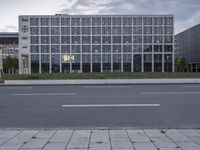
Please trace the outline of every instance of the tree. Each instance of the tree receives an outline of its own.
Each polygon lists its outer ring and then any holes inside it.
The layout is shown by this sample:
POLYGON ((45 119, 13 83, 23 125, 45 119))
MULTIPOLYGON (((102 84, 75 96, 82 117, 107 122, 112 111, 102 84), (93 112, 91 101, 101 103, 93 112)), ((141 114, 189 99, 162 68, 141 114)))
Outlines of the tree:
POLYGON ((3 60, 3 67, 6 71, 6 72, 10 73, 14 73, 17 68, 18 70, 18 59, 17 58, 13 58, 10 56, 9 56, 4 59, 3 60))
POLYGON ((184 71, 187 65, 186 59, 184 58, 176 58, 175 61, 175 65, 177 69, 178 72, 180 72, 184 71))

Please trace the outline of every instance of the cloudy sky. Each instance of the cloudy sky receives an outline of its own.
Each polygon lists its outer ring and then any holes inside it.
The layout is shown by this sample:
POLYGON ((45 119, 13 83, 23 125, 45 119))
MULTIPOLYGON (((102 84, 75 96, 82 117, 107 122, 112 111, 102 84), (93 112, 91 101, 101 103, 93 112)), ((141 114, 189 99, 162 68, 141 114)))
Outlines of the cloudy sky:
POLYGON ((1 20, 0 25, 0 32, 14 31, 18 31, 18 15, 42 15, 40 14, 48 15, 52 15, 56 13, 67 13, 72 15, 75 14, 135 14, 174 14, 176 19, 175 26, 175 32, 178 33, 188 28, 200 23, 200 0, 0 0, 0 16, 1 20))

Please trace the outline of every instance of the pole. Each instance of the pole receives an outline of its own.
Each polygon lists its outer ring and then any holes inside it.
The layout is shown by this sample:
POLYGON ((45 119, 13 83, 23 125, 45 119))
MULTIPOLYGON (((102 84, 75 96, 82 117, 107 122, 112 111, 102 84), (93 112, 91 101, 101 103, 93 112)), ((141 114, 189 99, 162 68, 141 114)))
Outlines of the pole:
POLYGON ((1 44, 0 47, 0 79, 2 79, 2 73, 3 71, 2 72, 3 68, 3 61, 2 50, 3 48, 1 44))

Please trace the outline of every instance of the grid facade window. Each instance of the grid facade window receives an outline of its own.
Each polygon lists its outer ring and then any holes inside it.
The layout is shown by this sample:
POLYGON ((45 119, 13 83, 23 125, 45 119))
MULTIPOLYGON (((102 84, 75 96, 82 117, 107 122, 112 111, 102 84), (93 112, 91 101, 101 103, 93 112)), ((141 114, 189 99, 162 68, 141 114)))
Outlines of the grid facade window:
POLYGON ((26 49, 30 51, 30 72, 37 73, 81 72, 111 72, 115 71, 134 72, 151 72, 158 71, 162 72, 167 71, 172 71, 174 62, 174 17, 171 15, 131 15, 133 16, 125 15, 79 15, 56 15, 54 16, 27 16, 20 18, 21 23, 20 24, 21 29, 26 30, 24 33, 20 30, 20 34, 26 34, 20 39, 21 49, 26 49), (21 43, 23 37, 28 37, 22 42, 21 43), (23 43, 27 40, 27 44, 23 43))

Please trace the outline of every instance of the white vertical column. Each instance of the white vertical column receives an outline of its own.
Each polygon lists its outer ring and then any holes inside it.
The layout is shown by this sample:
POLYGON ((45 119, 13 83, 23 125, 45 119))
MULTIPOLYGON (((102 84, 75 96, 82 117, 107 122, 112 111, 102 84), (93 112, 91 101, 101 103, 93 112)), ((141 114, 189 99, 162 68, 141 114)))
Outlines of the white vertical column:
POLYGON ((164 17, 162 17, 162 72, 165 72, 164 67, 165 67, 164 60, 164 39, 165 41, 164 36, 164 17))
POLYGON ((175 44, 174 46, 175 42, 174 29, 174 24, 175 26, 174 19, 175 21, 175 16, 172 17, 173 19, 172 18, 173 22, 173 44, 172 49, 173 47, 172 54, 172 72, 174 72, 175 68, 175 44))
POLYGON ((39 18, 39 44, 40 42, 39 47, 39 74, 41 74, 41 53, 42 55, 41 48, 41 18, 39 18))
POLYGON ((72 73, 72 59, 71 61, 72 53, 72 38, 71 29, 72 31, 71 26, 71 24, 72 20, 71 22, 72 18, 70 16, 69 19, 69 26, 70 32, 69 30, 70 40, 70 73, 72 73))
POLYGON ((132 44, 131 49, 132 49, 131 52, 131 72, 133 72, 133 35, 134 37, 133 32, 134 25, 133 22, 133 16, 132 19, 132 28, 131 41, 132 39, 131 44, 132 44))
POLYGON ((92 49, 92 17, 90 17, 90 43, 91 51, 90 56, 91 54, 90 67, 90 71, 92 74, 93 70, 93 61, 92 52, 93 54, 92 49))
POLYGON ((52 72, 52 67, 51 63, 52 65, 51 56, 51 45, 52 47, 51 38, 51 21, 52 17, 50 17, 49 20, 49 36, 50 40, 49 38, 50 42, 50 44, 49 55, 50 53, 49 58, 49 71, 51 75, 52 72))
POLYGON ((141 71, 144 72, 144 50, 143 52, 144 44, 144 38, 143 40, 144 36, 144 28, 143 30, 144 26, 143 17, 142 18, 142 55, 141 56, 142 60, 141 71))
MULTIPOLYGON (((101 57, 100 68, 101 74, 103 71, 103 53, 102 55, 103 51, 102 44, 101 45, 101 57)), ((103 40, 102 27, 102 16, 101 18, 101 26, 100 24, 101 28, 101 43, 104 43, 102 42, 103 40)))
POLYGON ((152 18, 152 35, 151 33, 152 37, 152 45, 151 43, 152 47, 152 72, 154 72, 154 36, 153 31, 154 33, 153 20, 153 16, 152 18))
POLYGON ((60 46, 60 51, 59 55, 60 61, 60 73, 62 73, 62 64, 61 60, 62 62, 61 56, 62 58, 61 49, 62 45, 61 36, 61 16, 60 18, 59 31, 59 36, 60 44, 59 48, 60 46))
POLYGON ((123 17, 121 15, 121 72, 123 72, 123 17))
MULTIPOLYGON (((83 65, 82 58, 82 33, 81 31, 80 33, 80 72, 82 73, 83 72, 82 65, 83 65)), ((80 28, 79 26, 80 30, 80 32, 82 28, 82 18, 80 15, 80 28)))
POLYGON ((112 30, 113 26, 112 23, 113 17, 111 17, 111 72, 113 72, 113 31, 112 33, 113 28, 112 30))

